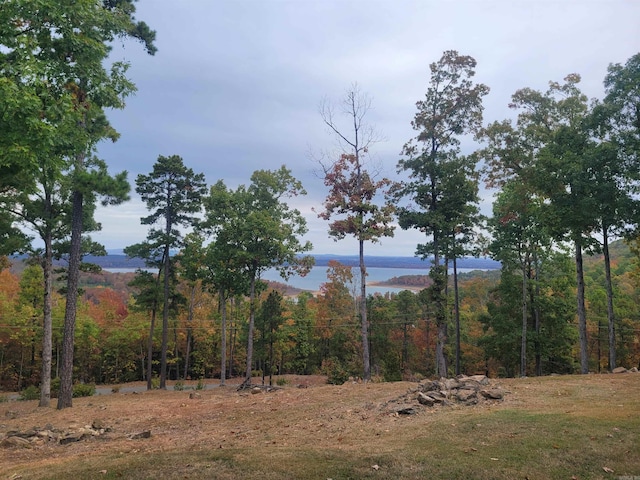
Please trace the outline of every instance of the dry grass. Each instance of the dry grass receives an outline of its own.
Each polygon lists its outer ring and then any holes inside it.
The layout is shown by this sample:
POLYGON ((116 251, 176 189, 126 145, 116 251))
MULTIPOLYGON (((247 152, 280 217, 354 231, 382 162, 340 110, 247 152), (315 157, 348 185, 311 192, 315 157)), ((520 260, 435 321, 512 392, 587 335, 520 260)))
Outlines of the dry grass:
POLYGON ((408 383, 325 385, 317 378, 290 378, 290 384, 277 392, 254 394, 236 391, 233 386, 200 392, 201 398, 189 399, 189 391, 156 391, 139 394, 118 394, 74 399, 74 408, 61 411, 38 408, 36 402, 0 402, 0 433, 50 425, 59 429, 100 420, 113 429, 103 436, 66 445, 51 443, 28 449, 0 449, 0 479, 126 478, 297 479, 457 479, 598 479, 640 475, 640 374, 548 377, 494 381, 509 392, 503 402, 472 407, 428 408, 413 416, 398 416, 391 413, 385 403, 401 396, 415 385, 408 383), (129 440, 127 435, 149 429, 153 435, 149 439, 129 440), (310 384, 309 388, 295 388, 302 380, 310 384))

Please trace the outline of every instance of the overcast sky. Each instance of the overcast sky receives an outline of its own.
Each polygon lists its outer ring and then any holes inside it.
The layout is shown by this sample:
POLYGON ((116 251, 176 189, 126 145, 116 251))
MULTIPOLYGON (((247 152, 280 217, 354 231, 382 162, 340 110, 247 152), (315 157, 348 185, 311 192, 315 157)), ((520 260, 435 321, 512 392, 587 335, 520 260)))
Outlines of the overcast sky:
MULTIPOLYGON (((258 169, 276 169, 285 164, 310 193, 292 203, 306 216, 315 253, 357 254, 357 242, 350 237, 335 243, 327 234, 327 223, 318 219, 312 208, 320 209, 326 192, 312 157, 336 148, 335 139, 322 123, 318 108, 323 97, 338 103, 354 82, 373 99, 368 119, 386 138, 369 152, 385 176, 394 179, 402 146, 416 134, 409 125, 416 111, 414 103, 424 97, 429 81, 429 64, 438 60, 445 50, 454 50, 477 59, 476 80, 490 86, 491 92, 485 99, 485 124, 514 115, 507 107, 511 94, 523 87, 545 90, 550 80, 557 81, 574 72, 582 76, 581 88, 590 97, 603 97, 602 83, 609 63, 622 63, 640 51, 640 2, 633 0, 432 1, 376 0, 138 0, 136 17, 157 31, 158 54, 148 57, 138 43, 116 44, 111 58, 131 62, 129 75, 139 91, 128 99, 126 109, 108 113, 113 126, 122 134, 118 143, 100 145, 99 153, 114 173, 126 169, 133 187, 137 174, 150 172, 159 155, 180 155, 189 168, 204 173, 209 186, 221 179, 230 187, 249 183, 251 174, 258 169)), ((145 240, 147 230, 138 219, 146 214, 145 206, 134 193, 132 201, 120 206, 100 209, 97 216, 104 229, 92 237, 114 250, 145 240)), ((423 237, 419 232, 396 230, 396 236, 365 247, 366 254, 412 256, 423 237)), ((490 213, 491 194, 483 200, 483 212, 490 213)), ((467 142, 464 150, 476 148, 467 142)))

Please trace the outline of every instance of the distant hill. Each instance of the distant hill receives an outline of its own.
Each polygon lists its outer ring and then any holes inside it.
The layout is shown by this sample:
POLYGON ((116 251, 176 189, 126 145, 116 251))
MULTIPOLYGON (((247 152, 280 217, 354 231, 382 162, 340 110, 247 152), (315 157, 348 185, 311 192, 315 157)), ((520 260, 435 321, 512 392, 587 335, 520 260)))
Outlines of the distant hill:
MULTIPOLYGON (((430 268, 430 261, 414 257, 392 256, 366 256, 365 260, 367 267, 378 268, 405 268, 427 270, 430 268)), ((122 254, 110 254, 106 256, 85 256, 84 261, 96 264, 104 268, 144 268, 144 262, 140 259, 131 259, 122 254)), ((464 258, 458 260, 458 268, 467 269, 474 269, 491 270, 500 268, 500 263, 487 258, 464 258)), ((320 254, 314 256, 317 266, 323 267, 328 265, 329 261, 333 260, 337 261, 346 266, 359 266, 359 257, 356 255, 342 255, 320 254)))
MULTIPOLYGON (((426 270, 430 268, 431 264, 430 260, 425 260, 415 257, 393 256, 365 256, 365 262, 367 267, 380 268, 406 268, 426 270)), ((461 258, 457 262, 458 268, 465 269, 474 269, 491 270, 500 268, 500 263, 487 258, 471 258, 461 258)), ((342 255, 320 254, 314 255, 316 262, 316 266, 327 266, 330 260, 335 260, 347 266, 359 266, 359 257, 356 255, 342 255)))

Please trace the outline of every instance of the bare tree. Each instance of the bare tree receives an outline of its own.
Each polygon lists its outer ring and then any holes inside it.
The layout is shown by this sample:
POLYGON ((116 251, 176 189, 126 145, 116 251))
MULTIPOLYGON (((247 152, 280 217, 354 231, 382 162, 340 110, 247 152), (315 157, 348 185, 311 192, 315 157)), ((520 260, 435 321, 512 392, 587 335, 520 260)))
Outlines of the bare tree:
POLYGON ((379 172, 369 173, 365 164, 371 146, 383 139, 373 127, 365 122, 365 118, 371 107, 371 99, 360 91, 356 83, 346 92, 342 105, 342 116, 348 119, 348 127, 341 128, 330 104, 325 99, 320 108, 320 114, 323 121, 337 138, 342 152, 337 160, 331 163, 320 161, 323 173, 325 185, 330 189, 323 205, 325 210, 318 216, 330 222, 329 233, 336 241, 352 234, 359 242, 360 290, 359 308, 360 312, 363 365, 363 377, 366 382, 371 378, 369 339, 366 300, 366 267, 364 257, 364 241, 378 242, 382 236, 393 236, 394 228, 391 224, 395 207, 390 203, 376 204, 375 200, 380 191, 391 186, 391 181, 386 178, 375 180, 379 172))

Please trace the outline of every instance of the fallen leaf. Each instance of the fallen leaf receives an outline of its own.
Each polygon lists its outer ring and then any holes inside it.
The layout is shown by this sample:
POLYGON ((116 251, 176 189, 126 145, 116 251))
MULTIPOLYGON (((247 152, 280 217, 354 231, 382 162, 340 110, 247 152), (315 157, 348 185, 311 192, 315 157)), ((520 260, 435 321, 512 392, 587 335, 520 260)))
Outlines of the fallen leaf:
POLYGON ((607 473, 614 473, 614 470, 610 468, 605 466, 604 468, 603 466, 603 470, 607 473))

